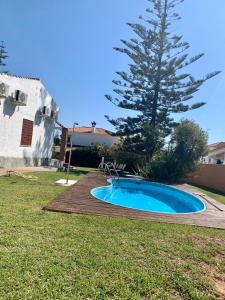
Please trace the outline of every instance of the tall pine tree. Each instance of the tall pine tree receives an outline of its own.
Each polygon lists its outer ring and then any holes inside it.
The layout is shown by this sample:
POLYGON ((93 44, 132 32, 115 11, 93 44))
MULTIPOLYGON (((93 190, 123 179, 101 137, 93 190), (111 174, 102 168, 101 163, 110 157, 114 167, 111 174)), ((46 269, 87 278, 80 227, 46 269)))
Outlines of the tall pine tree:
POLYGON ((156 150, 162 147, 166 136, 170 134, 172 129, 176 124, 173 119, 173 114, 196 109, 206 104, 202 102, 189 104, 189 100, 193 99, 195 94, 199 89, 203 83, 221 72, 211 72, 201 79, 196 79, 189 73, 182 72, 182 69, 192 64, 200 59, 204 54, 202 53, 190 58, 187 52, 190 46, 187 42, 182 41, 182 36, 174 35, 172 26, 174 22, 181 19, 175 10, 176 5, 184 1, 182 0, 148 0, 151 7, 146 10, 147 14, 146 18, 140 17, 142 24, 134 24, 128 23, 137 37, 129 40, 122 40, 123 47, 113 49, 125 54, 132 60, 129 66, 129 72, 117 72, 120 78, 119 80, 112 80, 116 87, 114 91, 118 96, 114 97, 106 95, 107 99, 119 107, 137 112, 137 116, 117 119, 110 119, 110 117, 106 116, 110 123, 115 126, 118 135, 124 137, 124 147, 132 151, 144 154, 150 161, 156 150))
POLYGON ((6 58, 8 57, 7 52, 4 45, 3 40, 0 45, 0 67, 3 66, 3 67, 6 66, 5 61, 6 58))

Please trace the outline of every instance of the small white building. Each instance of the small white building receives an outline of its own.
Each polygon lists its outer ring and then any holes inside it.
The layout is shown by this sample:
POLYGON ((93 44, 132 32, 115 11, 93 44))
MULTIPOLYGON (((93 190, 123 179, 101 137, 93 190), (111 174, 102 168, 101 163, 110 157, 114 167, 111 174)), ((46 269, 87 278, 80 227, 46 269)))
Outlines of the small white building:
POLYGON ((28 166, 47 165, 50 159, 51 159, 55 125, 59 109, 54 101, 43 85, 39 78, 22 77, 3 73, 0 73, 0 167, 13 167, 28 166))
POLYGON ((67 143, 69 147, 72 141, 73 148, 74 147, 85 147, 90 146, 96 144, 105 145, 111 148, 113 144, 118 143, 120 139, 119 137, 114 135, 114 133, 108 130, 101 128, 96 128, 96 122, 92 122, 91 127, 83 127, 69 128, 68 131, 68 139, 67 143))
POLYGON ((209 152, 207 156, 203 158, 203 162, 207 164, 216 164, 220 163, 221 164, 225 164, 225 142, 219 142, 217 143, 216 143, 209 145, 209 152))

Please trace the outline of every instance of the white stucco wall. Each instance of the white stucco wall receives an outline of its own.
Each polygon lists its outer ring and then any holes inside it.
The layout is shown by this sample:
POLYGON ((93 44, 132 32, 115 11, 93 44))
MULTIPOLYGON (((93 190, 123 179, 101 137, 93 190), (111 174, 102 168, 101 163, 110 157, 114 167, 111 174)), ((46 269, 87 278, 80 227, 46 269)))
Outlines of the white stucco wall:
POLYGON ((75 133, 73 134, 69 133, 69 136, 72 136, 72 143, 73 145, 82 146, 89 146, 93 144, 99 144, 106 145, 110 147, 115 143, 119 142, 119 138, 115 136, 113 136, 107 135, 109 136, 100 135, 93 133, 75 133))
POLYGON ((225 163, 225 148, 223 149, 214 149, 209 152, 208 156, 207 156, 203 158, 203 162, 206 164, 217 164, 218 159, 219 160, 223 162, 224 165, 225 163))
POLYGON ((9 87, 9 96, 15 92, 15 90, 20 90, 28 95, 26 106, 15 106, 10 97, 6 98, 0 98, 0 167, 28 165, 32 165, 38 161, 51 158, 55 124, 53 120, 40 118, 39 111, 41 107, 46 106, 55 110, 59 110, 57 106, 50 95, 45 89, 41 81, 33 79, 21 78, 4 74, 0 74, 0 82, 6 83, 9 87), (32 143, 31 147, 24 147, 20 146, 22 129, 23 119, 27 119, 34 122, 33 130, 32 143))

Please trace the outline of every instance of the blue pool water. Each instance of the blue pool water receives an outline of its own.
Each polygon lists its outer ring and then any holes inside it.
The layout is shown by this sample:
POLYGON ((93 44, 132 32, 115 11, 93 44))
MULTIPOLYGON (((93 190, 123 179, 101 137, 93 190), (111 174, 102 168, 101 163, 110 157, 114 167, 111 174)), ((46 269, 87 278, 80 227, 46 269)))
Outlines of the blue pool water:
POLYGON ((172 187, 163 184, 155 183, 150 182, 142 180, 120 179, 110 179, 107 181, 111 184, 108 186, 98 187, 91 190, 91 194, 96 198, 105 202, 120 206, 138 210, 162 213, 176 214, 181 213, 193 213, 200 212, 205 210, 205 204, 199 199, 192 195, 172 187))

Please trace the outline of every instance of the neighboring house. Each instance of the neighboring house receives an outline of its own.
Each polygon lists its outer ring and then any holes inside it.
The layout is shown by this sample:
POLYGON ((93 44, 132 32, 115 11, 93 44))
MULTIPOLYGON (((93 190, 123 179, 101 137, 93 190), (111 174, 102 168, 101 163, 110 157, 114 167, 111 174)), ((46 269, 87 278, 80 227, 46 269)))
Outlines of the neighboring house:
POLYGON ((203 162, 207 164, 216 164, 220 163, 225 164, 225 142, 220 142, 216 143, 209 145, 209 151, 208 156, 204 157, 203 162))
POLYGON ((120 138, 119 137, 114 135, 111 131, 104 129, 100 128, 96 128, 96 122, 92 122, 91 127, 85 127, 69 128, 68 131, 68 137, 67 144, 69 147, 72 141, 73 148, 74 147, 86 147, 95 144, 105 145, 109 147, 110 147, 114 144, 119 142, 120 138))
POLYGON ((58 107, 43 85, 40 79, 27 77, 18 76, 2 73, 0 73, 0 167, 14 167, 40 165, 47 165, 51 158, 55 124, 59 109, 58 107))

